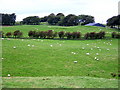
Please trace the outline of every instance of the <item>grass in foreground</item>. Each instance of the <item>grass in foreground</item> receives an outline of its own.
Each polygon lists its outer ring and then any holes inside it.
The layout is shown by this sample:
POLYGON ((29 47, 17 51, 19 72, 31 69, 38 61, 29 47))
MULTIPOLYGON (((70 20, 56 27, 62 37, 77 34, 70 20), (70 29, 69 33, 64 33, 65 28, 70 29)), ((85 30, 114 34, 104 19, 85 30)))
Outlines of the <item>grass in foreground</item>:
POLYGON ((3 77, 3 88, 118 88, 118 80, 114 79, 97 78, 92 77, 88 77, 72 76, 67 76, 53 77, 47 76, 49 77, 3 77))
POLYGON ((37 77, 42 76, 88 76, 92 77, 109 78, 113 78, 110 73, 117 73, 118 69, 118 41, 117 39, 105 40, 59 40, 50 40, 28 39, 22 40, 24 39, 13 39, 9 40, 5 39, 3 41, 3 53, 2 68, 3 71, 2 76, 5 77, 9 74, 14 77, 17 76, 37 77), (12 48, 16 45, 16 49, 12 48), (86 55, 86 53, 90 53, 90 55, 86 55), (78 63, 74 63, 74 61, 78 61, 78 63), (95 58, 96 57, 100 60, 96 60, 95 58), (86 49, 81 49, 84 47, 86 49), (98 55, 95 54, 98 53, 98 55))

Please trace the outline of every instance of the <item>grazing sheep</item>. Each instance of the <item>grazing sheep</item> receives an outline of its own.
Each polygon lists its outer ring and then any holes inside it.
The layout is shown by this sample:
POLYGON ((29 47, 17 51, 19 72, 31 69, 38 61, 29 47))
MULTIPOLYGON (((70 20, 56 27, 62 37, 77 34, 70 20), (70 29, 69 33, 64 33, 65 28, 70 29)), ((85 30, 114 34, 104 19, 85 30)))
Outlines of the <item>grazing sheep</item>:
POLYGON ((98 57, 95 57, 95 61, 97 58, 98 57))
POLYGON ((83 46, 82 49, 85 49, 83 46))
POLYGON ((77 61, 74 61, 74 63, 77 63, 77 61))
POLYGON ((30 46, 30 44, 27 45, 30 46))
POLYGON ((99 53, 96 53, 96 55, 99 55, 99 53))
POLYGON ((12 47, 15 49, 16 49, 16 46, 12 47))
POLYGON ((8 74, 8 77, 10 77, 10 74, 8 74))
POLYGON ((98 58, 97 60, 99 60, 98 58))
POLYGON ((90 55, 90 53, 86 53, 86 55, 90 55))

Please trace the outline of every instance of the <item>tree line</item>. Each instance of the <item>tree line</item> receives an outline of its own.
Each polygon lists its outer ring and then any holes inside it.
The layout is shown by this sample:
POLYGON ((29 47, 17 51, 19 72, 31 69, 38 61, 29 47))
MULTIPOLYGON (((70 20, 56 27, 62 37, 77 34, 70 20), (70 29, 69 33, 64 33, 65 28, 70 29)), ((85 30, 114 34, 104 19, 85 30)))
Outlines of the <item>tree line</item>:
MULTIPOLYGON (((69 26, 84 25, 90 23, 91 23, 95 22, 94 17, 95 16, 87 15, 78 15, 78 16, 74 14, 68 14, 66 17, 63 13, 59 13, 55 15, 54 13, 49 14, 51 15, 45 16, 40 18, 39 16, 29 16, 23 19, 20 23, 20 24, 33 25, 39 25, 41 21, 42 22, 48 22, 49 25, 54 25, 65 26, 69 26)), ((16 20, 16 16, 15 13, 10 14, 6 14, 0 13, 0 21, 3 21, 1 22, 0 23, 2 25, 15 25, 16 21, 14 20, 16 20)), ((116 28, 120 29, 120 15, 116 15, 118 16, 114 16, 108 19, 107 22, 107 26, 110 26, 112 28, 116 28)))
POLYGON ((42 22, 48 22, 48 24, 52 25, 67 26, 75 26, 80 24, 83 25, 90 23, 96 22, 94 21, 94 17, 89 15, 79 15, 77 16, 73 14, 70 14, 66 16, 62 13, 59 13, 55 15, 56 14, 52 13, 50 15, 42 17, 42 18, 37 17, 39 16, 31 16, 24 18, 22 22, 21 21, 22 24, 33 25, 39 25, 41 21, 42 22))

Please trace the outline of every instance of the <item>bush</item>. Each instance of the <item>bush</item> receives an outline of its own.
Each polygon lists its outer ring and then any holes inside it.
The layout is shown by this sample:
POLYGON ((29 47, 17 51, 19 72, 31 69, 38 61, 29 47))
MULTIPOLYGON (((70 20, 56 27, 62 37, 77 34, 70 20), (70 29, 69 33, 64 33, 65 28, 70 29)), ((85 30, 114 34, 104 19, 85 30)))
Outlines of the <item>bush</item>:
POLYGON ((34 33, 33 31, 29 31, 28 34, 29 37, 33 37, 34 33))
POLYGON ((67 39, 71 39, 72 37, 72 33, 68 32, 66 32, 65 35, 67 38, 67 39))
POLYGON ((53 30, 48 30, 47 33, 47 38, 53 38, 53 30))
POLYGON ((60 31, 59 33, 58 31, 58 34, 61 40, 62 37, 63 39, 65 35, 65 32, 64 31, 60 31))
POLYGON ((86 33, 84 36, 85 39, 89 39, 90 33, 86 33))
POLYGON ((97 39, 101 39, 105 37, 105 33, 106 32, 103 31, 99 32, 99 38, 97 39))
POLYGON ((101 39, 105 37, 105 33, 106 32, 102 31, 98 33, 96 33, 95 38, 96 39, 101 39))
POLYGON ((116 32, 112 32, 112 38, 116 38, 116 34, 117 36, 116 32))
POLYGON ((19 30, 15 30, 17 31, 14 31, 13 35, 16 39, 16 37, 19 38, 24 34, 19 30))
POLYGON ((91 40, 92 39, 95 39, 96 33, 94 32, 90 32, 89 36, 91 40))
POLYGON ((77 31, 76 38, 81 38, 81 34, 82 33, 78 32, 77 31))
POLYGON ((7 37, 13 36, 12 35, 12 33, 10 32, 8 32, 4 35, 7 37))
POLYGON ((53 38, 58 36, 56 35, 59 33, 55 32, 53 34, 53 38))
POLYGON ((34 37, 39 38, 40 37, 39 32, 36 32, 35 30, 34 37))

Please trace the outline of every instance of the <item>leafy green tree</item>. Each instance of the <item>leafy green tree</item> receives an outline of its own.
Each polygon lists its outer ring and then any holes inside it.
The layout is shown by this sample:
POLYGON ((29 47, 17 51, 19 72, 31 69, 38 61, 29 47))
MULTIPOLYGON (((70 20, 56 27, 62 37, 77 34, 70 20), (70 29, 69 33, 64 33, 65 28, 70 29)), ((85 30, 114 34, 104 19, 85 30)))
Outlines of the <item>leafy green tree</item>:
POLYGON ((40 21, 40 18, 37 16, 30 16, 25 18, 24 18, 22 22, 23 24, 32 25, 39 25, 40 21))
POLYGON ((48 23, 51 25, 58 25, 56 24, 60 21, 60 17, 56 16, 51 16, 50 18, 49 16, 48 23))
POLYGON ((112 28, 116 28, 116 26, 119 30, 120 28, 120 15, 116 16, 114 16, 108 19, 107 22, 107 26, 110 26, 112 28))
POLYGON ((73 26, 78 25, 78 17, 76 15, 70 14, 68 15, 62 19, 63 20, 59 22, 58 25, 63 26, 73 26))
POLYGON ((40 22, 47 22, 48 18, 48 16, 43 16, 45 17, 40 18, 40 22))
POLYGON ((9 14, 4 14, 0 13, 0 16, 2 16, 2 25, 15 25, 16 16, 15 13, 9 14))
POLYGON ((83 25, 90 23, 96 22, 94 21, 94 17, 89 15, 80 15, 78 16, 79 22, 82 26, 83 25))

